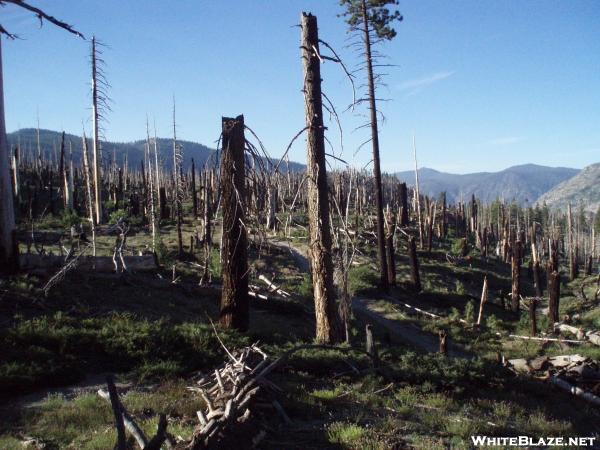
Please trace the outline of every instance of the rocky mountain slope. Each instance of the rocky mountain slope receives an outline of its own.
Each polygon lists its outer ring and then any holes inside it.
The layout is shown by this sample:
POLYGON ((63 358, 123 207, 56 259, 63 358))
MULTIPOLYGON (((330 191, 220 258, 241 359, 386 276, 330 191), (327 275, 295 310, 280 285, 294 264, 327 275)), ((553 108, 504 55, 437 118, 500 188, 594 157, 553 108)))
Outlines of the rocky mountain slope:
POLYGON ((582 204, 586 211, 596 212, 600 206, 600 163, 596 163, 588 166, 583 169, 575 176, 559 184, 538 199, 538 203, 542 204, 544 202, 552 208, 562 209, 567 207, 568 202, 574 206, 582 204))
MULTIPOLYGON (((453 174, 441 172, 427 168, 419 169, 419 177, 420 189, 423 194, 436 197, 440 192, 446 191, 449 202, 470 198, 472 194, 485 202, 491 202, 498 198, 508 201, 514 200, 521 205, 532 204, 543 194, 562 182, 569 179, 577 174, 580 170, 569 168, 557 167, 557 168, 531 164, 526 164, 507 168, 499 172, 484 172, 465 174, 453 174)), ((408 185, 413 186, 415 182, 414 171, 397 172, 395 177, 407 182, 408 185)))

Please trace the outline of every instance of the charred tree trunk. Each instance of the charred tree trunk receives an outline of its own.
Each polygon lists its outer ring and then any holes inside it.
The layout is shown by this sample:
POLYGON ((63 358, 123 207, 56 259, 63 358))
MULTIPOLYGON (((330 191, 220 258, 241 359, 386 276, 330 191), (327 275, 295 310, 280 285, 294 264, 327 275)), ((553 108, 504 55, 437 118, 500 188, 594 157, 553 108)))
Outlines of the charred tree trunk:
POLYGON ((18 246, 16 236, 16 230, 14 208, 14 200, 9 173, 8 160, 9 162, 9 149, 7 140, 5 124, 4 105, 1 42, 0 45, 0 274, 14 273, 18 268, 18 246))
POLYGON ((388 276, 388 282, 390 286, 396 286, 396 274, 395 259, 394 238, 396 225, 395 222, 395 216, 391 212, 388 206, 386 217, 386 223, 387 227, 386 240, 386 251, 388 276))
POLYGON ((308 13, 302 13, 301 20, 302 39, 301 44, 304 73, 305 118, 308 131, 307 140, 307 172, 309 235, 309 253, 312 271, 316 321, 316 340, 324 343, 339 342, 343 339, 340 321, 338 320, 333 281, 333 267, 331 251, 331 241, 329 205, 325 153, 324 128, 323 121, 320 64, 318 52, 319 43, 316 17, 308 13))
POLYGON ((439 353, 443 355, 447 355, 448 338, 448 334, 446 330, 440 330, 439 332, 438 330, 439 344, 439 353))
POLYGON ((549 274, 548 285, 548 293, 549 297, 548 312, 548 316, 551 322, 551 326, 555 323, 559 321, 559 311, 560 289, 560 275, 557 271, 553 271, 549 274))
POLYGON ((165 220, 169 219, 170 213, 170 209, 167 205, 166 194, 166 189, 163 185, 159 189, 159 194, 160 214, 160 218, 161 220, 165 220))
POLYGON ((531 331, 531 336, 535 336, 538 334, 537 333, 536 311, 538 299, 533 297, 530 301, 529 306, 529 316, 531 331))
POLYGON ((408 192, 406 183, 402 182, 399 186, 400 208, 400 227, 404 227, 408 226, 409 222, 408 215, 408 192))
POLYGON ((408 242, 408 250, 411 272, 411 278, 414 289, 418 292, 422 289, 421 285, 419 269, 416 246, 416 241, 414 237, 410 235, 408 242))
POLYGON ((520 254, 521 256, 521 241, 516 241, 512 250, 511 266, 512 282, 512 286, 511 307, 513 312, 518 312, 520 303, 521 282, 520 278, 521 278, 520 270, 521 262, 520 254))
POLYGON ((543 296, 543 292, 541 283, 541 279, 540 266, 539 261, 536 260, 533 264, 533 277, 536 297, 541 297, 543 296))
POLYGON ((222 118, 222 127, 221 185, 223 221, 222 245, 221 249, 222 259, 222 274, 223 284, 220 313, 220 324, 226 328, 233 328, 243 331, 248 330, 249 320, 247 241, 247 232, 245 226, 245 207, 244 203, 245 179, 245 154, 244 119, 241 115, 236 118, 222 118))

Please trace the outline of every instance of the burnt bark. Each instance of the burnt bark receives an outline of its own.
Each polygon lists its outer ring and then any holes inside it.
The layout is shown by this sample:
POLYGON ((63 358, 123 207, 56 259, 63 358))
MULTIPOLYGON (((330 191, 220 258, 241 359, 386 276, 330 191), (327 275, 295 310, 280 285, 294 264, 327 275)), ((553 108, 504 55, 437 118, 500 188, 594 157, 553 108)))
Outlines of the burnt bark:
POLYGON ((416 241, 414 237, 410 236, 408 243, 408 254, 410 263, 411 273, 411 279, 414 289, 418 292, 422 290, 421 282, 420 279, 419 266, 416 247, 416 241))
POLYGON ((2 73, 2 61, 1 42, 0 45, 0 274, 14 273, 18 268, 18 248, 16 236, 16 231, 14 207, 14 199, 12 189, 8 164, 9 158, 9 149, 6 134, 4 110, 3 80, 2 73))
POLYGON ((549 274, 548 281, 548 294, 549 298, 548 311, 548 316, 551 322, 551 325, 559 321, 559 311, 560 289, 560 275, 557 271, 553 271, 549 274))
POLYGON ((245 145, 244 128, 244 119, 241 115, 236 118, 222 118, 221 188, 223 219, 223 230, 221 251, 222 259, 222 278, 223 284, 220 313, 220 324, 226 328, 233 328, 243 331, 248 329, 249 319, 247 244, 247 231, 245 227, 245 207, 244 203, 245 179, 245 172, 244 149, 245 145))
POLYGON ((447 355, 448 340, 448 334, 446 330, 440 330, 439 332, 438 330, 439 344, 439 353, 445 355, 447 355))
POLYGON ((409 222, 408 209, 408 192, 406 183, 405 182, 399 184, 400 213, 400 227, 404 227, 408 226, 409 222))
POLYGON ((521 272, 520 268, 521 264, 521 248, 522 246, 521 241, 516 241, 512 250, 511 265, 512 285, 511 308, 513 312, 518 312, 520 303, 521 283, 521 272))
POLYGON ((529 318, 531 330, 531 336, 536 336, 537 334, 537 327, 536 314, 537 302, 538 302, 536 298, 532 298, 530 301, 529 306, 529 318))

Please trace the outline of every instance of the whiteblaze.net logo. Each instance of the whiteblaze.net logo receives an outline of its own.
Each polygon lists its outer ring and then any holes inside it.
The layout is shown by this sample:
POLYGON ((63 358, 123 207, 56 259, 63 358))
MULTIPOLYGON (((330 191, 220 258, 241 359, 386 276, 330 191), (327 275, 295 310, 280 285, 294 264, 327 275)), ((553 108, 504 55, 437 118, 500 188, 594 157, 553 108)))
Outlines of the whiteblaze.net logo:
POLYGON ((513 436, 509 437, 487 436, 471 436, 472 444, 478 447, 498 446, 533 447, 562 446, 572 446, 589 447, 594 446, 597 437, 549 437, 533 438, 529 436, 513 436))

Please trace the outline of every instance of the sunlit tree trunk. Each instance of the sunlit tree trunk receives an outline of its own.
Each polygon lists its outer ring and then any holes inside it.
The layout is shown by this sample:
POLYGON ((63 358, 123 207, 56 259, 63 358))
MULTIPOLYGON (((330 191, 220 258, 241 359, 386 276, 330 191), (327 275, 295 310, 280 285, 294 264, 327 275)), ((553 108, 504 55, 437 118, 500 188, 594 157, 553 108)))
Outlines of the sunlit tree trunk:
POLYGON ((331 239, 329 205, 326 167, 320 67, 320 62, 317 54, 319 46, 317 23, 316 16, 302 12, 301 21, 302 39, 301 44, 304 73, 305 121, 308 129, 307 140, 307 171, 309 234, 309 253, 312 272, 316 322, 316 340, 323 343, 337 342, 342 340, 342 332, 335 299, 335 291, 333 281, 333 265, 331 251, 331 239))

